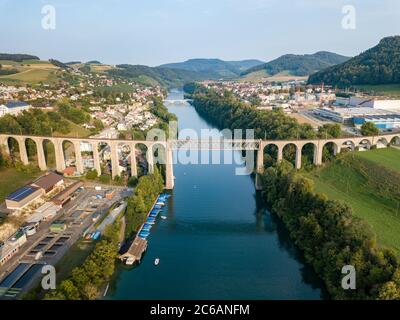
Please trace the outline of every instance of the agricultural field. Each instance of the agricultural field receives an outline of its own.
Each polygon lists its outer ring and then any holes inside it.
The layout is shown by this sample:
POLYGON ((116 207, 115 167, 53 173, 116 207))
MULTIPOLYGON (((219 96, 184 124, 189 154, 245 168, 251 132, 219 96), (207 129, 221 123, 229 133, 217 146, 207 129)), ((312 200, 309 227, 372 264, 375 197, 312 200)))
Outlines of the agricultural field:
POLYGON ((341 200, 351 206, 355 215, 366 220, 371 226, 376 235, 379 244, 394 249, 399 256, 400 254, 400 151, 397 149, 389 148, 343 155, 338 159, 322 168, 316 170, 311 173, 303 174, 315 182, 315 190, 326 195, 331 199, 341 200))
POLYGON ((52 64, 47 61, 35 60, 26 60, 21 63, 19 63, 12 61, 0 61, 3 69, 16 69, 18 73, 7 75, 0 76, 0 82, 8 84, 33 84, 41 82, 49 83, 53 83, 58 80, 57 72, 58 68, 52 64))

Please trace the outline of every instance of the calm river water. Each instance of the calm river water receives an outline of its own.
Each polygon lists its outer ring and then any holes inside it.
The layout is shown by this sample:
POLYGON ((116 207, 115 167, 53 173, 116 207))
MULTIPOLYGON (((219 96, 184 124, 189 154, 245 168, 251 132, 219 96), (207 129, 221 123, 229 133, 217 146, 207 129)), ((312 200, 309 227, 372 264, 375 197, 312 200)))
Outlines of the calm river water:
MULTIPOLYGON (((164 210, 168 220, 159 219, 151 231, 148 250, 140 266, 132 269, 118 266, 114 281, 111 285, 106 299, 320 299, 325 297, 323 286, 309 266, 305 265, 298 251, 294 246, 283 226, 278 219, 267 211, 255 190, 253 179, 249 176, 235 176, 236 165, 189 165, 175 164, 174 169, 175 179, 175 188, 167 206, 164 210), (160 265, 154 266, 154 258, 160 258, 160 265)), ((178 116, 180 129, 190 128, 196 130, 214 128, 200 117, 192 106, 175 105, 169 107, 170 111, 178 116)), ((170 99, 182 99, 182 92, 170 92, 170 99)))

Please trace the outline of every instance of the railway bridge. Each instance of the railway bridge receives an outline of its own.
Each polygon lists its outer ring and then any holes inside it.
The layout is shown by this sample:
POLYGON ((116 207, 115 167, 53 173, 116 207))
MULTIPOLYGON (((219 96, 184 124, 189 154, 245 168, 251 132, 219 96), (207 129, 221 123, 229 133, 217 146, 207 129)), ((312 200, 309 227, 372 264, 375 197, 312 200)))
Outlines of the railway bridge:
POLYGON ((262 173, 264 166, 264 151, 269 146, 274 146, 277 151, 277 162, 283 161, 283 150, 290 145, 295 148, 295 167, 299 170, 302 166, 302 151, 306 145, 311 145, 314 151, 313 156, 313 163, 317 166, 322 165, 324 147, 330 144, 333 148, 335 155, 346 149, 350 151, 363 150, 368 150, 374 147, 383 148, 393 144, 400 145, 400 133, 368 137, 356 137, 333 139, 295 140, 278 140, 222 139, 200 140, 180 139, 159 141, 106 139, 102 138, 87 138, 53 137, 5 134, 0 134, 0 147, 4 149, 6 153, 10 154, 10 140, 14 139, 18 143, 20 160, 23 164, 28 165, 29 161, 26 145, 28 139, 32 140, 36 146, 38 166, 43 171, 48 170, 44 149, 44 142, 53 143, 55 154, 56 169, 61 172, 66 168, 65 154, 63 148, 63 143, 68 142, 72 143, 75 153, 76 170, 83 175, 84 169, 81 146, 82 143, 88 143, 92 145, 94 168, 100 176, 101 172, 101 161, 99 151, 99 144, 108 145, 110 150, 111 168, 113 178, 121 174, 121 169, 119 163, 118 149, 120 145, 129 146, 131 153, 131 176, 138 176, 135 148, 140 145, 147 147, 146 158, 148 165, 148 173, 154 173, 154 157, 156 148, 162 148, 165 152, 166 178, 166 189, 173 189, 174 185, 173 164, 173 150, 214 150, 255 151, 256 157, 255 172, 262 173))

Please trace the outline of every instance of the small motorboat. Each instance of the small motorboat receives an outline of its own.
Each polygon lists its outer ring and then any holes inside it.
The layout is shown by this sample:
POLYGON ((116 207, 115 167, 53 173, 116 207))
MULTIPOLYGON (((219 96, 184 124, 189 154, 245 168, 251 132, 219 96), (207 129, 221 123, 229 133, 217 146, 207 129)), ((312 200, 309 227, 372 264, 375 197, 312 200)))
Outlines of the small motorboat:
POLYGON ((158 259, 157 257, 154 262, 154 265, 157 265, 155 266, 159 265, 160 261, 159 257, 158 259))
POLYGON ((166 220, 168 218, 165 216, 161 216, 162 221, 163 220, 166 220))
POLYGON ((135 259, 133 258, 128 258, 125 260, 125 264, 128 265, 133 265, 135 261, 135 259))

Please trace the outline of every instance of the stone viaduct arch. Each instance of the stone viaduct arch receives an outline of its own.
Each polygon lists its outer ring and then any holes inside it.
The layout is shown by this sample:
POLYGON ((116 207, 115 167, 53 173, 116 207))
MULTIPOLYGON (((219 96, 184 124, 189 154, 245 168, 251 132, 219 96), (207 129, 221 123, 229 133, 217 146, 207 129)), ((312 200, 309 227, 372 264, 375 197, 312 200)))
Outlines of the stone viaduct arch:
MULTIPOLYGON (((101 168, 99 150, 99 144, 104 143, 108 145, 110 149, 112 173, 113 178, 121 174, 120 170, 118 152, 118 145, 123 144, 128 145, 132 153, 135 153, 136 145, 142 144, 147 147, 146 157, 149 165, 149 173, 154 172, 154 149, 162 147, 165 152, 166 178, 166 188, 171 190, 174 186, 173 163, 172 150, 185 146, 194 149, 217 149, 221 150, 228 147, 234 150, 251 150, 257 152, 256 172, 261 173, 264 167, 264 151, 266 147, 272 145, 276 147, 277 151, 277 162, 283 161, 283 151, 286 146, 291 145, 295 145, 295 167, 299 170, 302 166, 302 154, 303 148, 307 145, 312 144, 314 148, 313 164, 318 166, 322 164, 323 153, 324 147, 329 144, 333 146, 333 151, 335 155, 346 149, 354 151, 361 146, 368 149, 374 146, 384 146, 390 144, 400 144, 400 133, 369 137, 357 137, 333 139, 295 140, 230 140, 224 143, 218 142, 204 142, 200 140, 193 141, 181 140, 153 141, 119 140, 91 138, 49 137, 6 134, 0 134, 0 144, 6 153, 10 154, 8 141, 11 138, 16 140, 19 148, 19 154, 21 162, 25 164, 29 164, 29 159, 27 153, 25 140, 30 139, 35 142, 37 150, 38 164, 41 170, 47 170, 47 165, 43 145, 44 141, 49 141, 54 145, 56 165, 57 170, 61 172, 65 169, 65 162, 62 144, 66 141, 70 141, 73 145, 75 153, 77 171, 83 174, 84 170, 81 152, 81 142, 91 143, 93 150, 93 154, 94 166, 100 176, 101 168)), ((131 172, 132 176, 137 176, 137 165, 136 156, 131 154, 131 172)))

